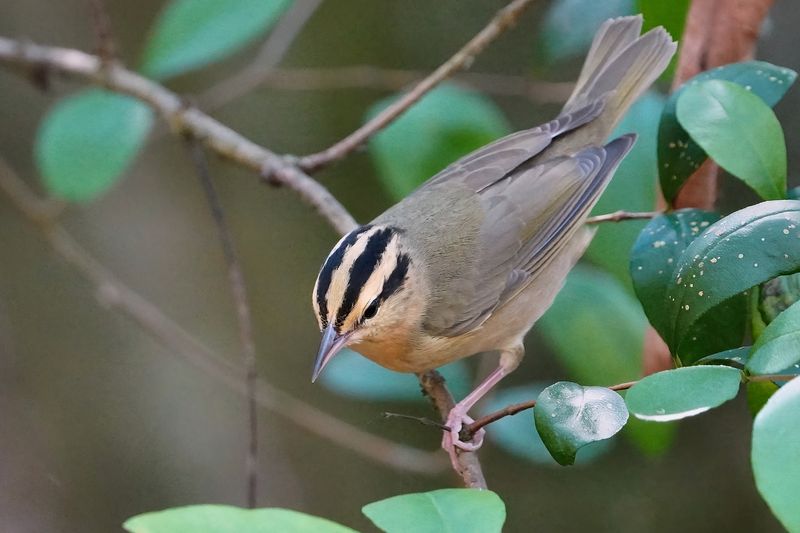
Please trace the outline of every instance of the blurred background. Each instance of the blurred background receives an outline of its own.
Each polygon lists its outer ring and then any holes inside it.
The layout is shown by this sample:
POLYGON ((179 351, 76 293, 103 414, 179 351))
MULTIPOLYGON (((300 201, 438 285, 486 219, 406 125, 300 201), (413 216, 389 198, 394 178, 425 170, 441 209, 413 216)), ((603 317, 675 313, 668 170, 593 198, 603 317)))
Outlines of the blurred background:
MULTIPOLYGON (((245 398, 214 376, 181 359, 127 318, 98 304, 95 288, 52 251, 38 230, 2 196, 0 200, 0 530, 17 532, 114 531, 127 517, 147 511, 195 503, 245 504, 245 460, 248 436, 245 398)), ((489 486, 503 497, 508 509, 507 531, 777 531, 781 529, 756 492, 749 464, 750 416, 742 397, 713 413, 688 419, 666 433, 644 430, 585 453, 577 466, 562 469, 535 447, 530 413, 518 415, 485 445, 480 455, 489 486)), ((401 380, 346 355, 323 385, 309 383, 319 337, 309 298, 319 266, 338 236, 291 192, 265 187, 249 171, 213 158, 210 164, 241 255, 255 324, 259 374, 267 383, 361 430, 426 451, 438 449, 439 430, 380 415, 384 410, 433 417, 411 378, 401 380), (358 377, 376 373, 397 391, 377 397, 358 377)), ((238 365, 241 360, 235 313, 217 235, 202 191, 181 140, 156 131, 123 179, 97 201, 68 208, 61 219, 66 229, 102 264, 218 354, 238 365)), ((322 2, 281 63, 282 68, 324 69, 364 65, 424 73, 434 69, 482 28, 504 1, 339 0, 322 2)), ((359 510, 364 504, 393 495, 457 485, 442 455, 419 454, 424 473, 389 467, 305 428, 278 407, 259 411, 259 505, 287 507, 330 518, 360 530, 372 530, 359 510)), ((305 89, 296 81, 281 88, 259 87, 214 109, 213 116, 258 143, 280 153, 305 154, 324 148, 359 126, 375 104, 396 92, 386 86, 305 89)), ((478 57, 470 71, 544 82, 575 80, 586 40, 596 26, 577 2, 541 0, 512 29, 478 57), (575 52, 560 54, 552 51, 578 40, 575 52)), ((616 296, 608 298, 607 325, 552 317, 527 337, 527 359, 493 400, 498 405, 535 396, 537 388, 562 379, 592 380, 575 359, 587 358, 603 369, 601 356, 559 339, 583 339, 591 347, 603 335, 617 335, 616 296)), ((40 91, 22 77, 0 67, 0 154, 36 191, 42 191, 33 148, 40 121, 57 99, 83 86, 54 78, 49 91, 40 91)), ((0 0, 0 35, 90 51, 96 44, 88 4, 83 0, 0 0)), ((379 176, 381 147, 375 145, 318 174, 359 221, 364 223, 393 203, 398 193, 379 176)), ((532 98, 483 90, 499 129, 518 130, 550 119, 558 110, 565 87, 545 84, 532 98)), ((800 5, 786 0, 775 2, 759 43, 758 58, 797 70, 800 66, 796 32, 800 19, 800 5)), ((106 2, 120 54, 127 64, 136 65, 145 38, 164 1, 106 2)), ((261 39, 224 61, 168 81, 168 87, 191 98, 243 69, 257 52, 261 39)), ((626 299, 630 290, 615 267, 601 264, 610 274, 588 266, 556 312, 581 316, 596 284, 613 283, 626 299)), ((786 133, 791 185, 798 185, 800 94, 795 88, 775 109, 786 133)), ((719 204, 724 212, 752 202, 752 193, 734 180, 725 180, 719 204)), ((482 363, 476 359, 451 371, 462 396, 482 363)), ((610 348, 623 360, 637 361, 640 346, 622 340, 610 348)), ((631 2, 608 2, 608 15, 632 12, 631 2)), ((626 179, 654 184, 655 174, 639 172, 626 179)), ((609 228, 635 233, 641 225, 609 228)))

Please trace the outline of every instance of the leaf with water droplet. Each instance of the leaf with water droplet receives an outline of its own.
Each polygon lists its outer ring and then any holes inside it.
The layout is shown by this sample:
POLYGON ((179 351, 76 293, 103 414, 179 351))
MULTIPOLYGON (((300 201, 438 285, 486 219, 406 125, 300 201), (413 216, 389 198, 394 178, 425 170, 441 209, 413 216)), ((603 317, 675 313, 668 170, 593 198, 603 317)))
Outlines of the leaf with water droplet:
POLYGON ((663 110, 659 126, 658 141, 658 168, 662 192, 667 201, 671 203, 686 180, 707 157, 703 149, 694 142, 678 121, 676 114, 676 106, 678 99, 685 89, 694 83, 714 79, 725 80, 736 83, 757 95, 770 106, 774 106, 783 96, 798 76, 793 70, 759 61, 748 61, 723 66, 701 73, 688 81, 670 96, 663 110))
POLYGON ((573 464, 578 450, 587 444, 612 437, 624 426, 628 418, 628 412, 624 401, 619 394, 604 387, 586 387, 570 382, 558 382, 546 388, 538 397, 534 413, 535 426, 547 449, 558 463, 565 466, 573 464))
MULTIPOLYGON (((530 413, 523 412, 513 416, 508 416, 494 422, 486 436, 500 448, 517 457, 539 464, 551 466, 557 465, 531 422, 530 413)), ((535 398, 546 388, 547 384, 541 383, 534 383, 526 385, 504 388, 495 392, 483 407, 482 414, 486 415, 511 405, 528 401, 535 398)), ((608 439, 591 443, 582 448, 575 461, 575 465, 586 465, 611 450, 614 439, 608 439)))
POLYGON ((700 414, 725 402, 734 398, 738 392, 741 381, 741 371, 731 367, 714 365, 685 367, 659 372, 643 378, 626 393, 625 402, 631 414, 640 419, 658 422, 667 422, 700 414))

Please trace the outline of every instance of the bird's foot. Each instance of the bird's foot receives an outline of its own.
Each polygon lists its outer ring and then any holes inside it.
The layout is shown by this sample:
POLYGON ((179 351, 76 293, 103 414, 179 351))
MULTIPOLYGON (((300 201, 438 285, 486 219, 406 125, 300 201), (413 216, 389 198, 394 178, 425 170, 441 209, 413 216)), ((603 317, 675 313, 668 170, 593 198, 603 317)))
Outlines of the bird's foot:
POLYGON ((467 415, 466 410, 461 407, 457 404, 450 412, 448 416, 445 425, 450 429, 444 431, 442 442, 442 447, 449 455, 454 469, 458 471, 457 454, 457 449, 468 451, 475 451, 481 447, 485 433, 485 429, 480 429, 473 435, 471 440, 466 442, 461 440, 460 432, 465 424, 468 425, 475 421, 467 415))

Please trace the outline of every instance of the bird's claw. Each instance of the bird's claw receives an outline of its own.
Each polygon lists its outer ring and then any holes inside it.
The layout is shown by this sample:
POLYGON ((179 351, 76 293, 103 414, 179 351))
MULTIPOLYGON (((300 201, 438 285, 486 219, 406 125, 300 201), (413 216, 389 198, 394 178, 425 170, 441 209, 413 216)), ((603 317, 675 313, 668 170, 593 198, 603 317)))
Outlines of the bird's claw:
POLYGON ((465 410, 456 405, 450 412, 445 424, 449 428, 444 431, 442 442, 442 448, 448 452, 454 469, 458 470, 457 461, 457 449, 468 451, 475 451, 481 447, 485 434, 485 429, 479 429, 473 436, 471 440, 466 442, 461 440, 460 432, 465 424, 468 425, 475 421, 467 415, 465 410))

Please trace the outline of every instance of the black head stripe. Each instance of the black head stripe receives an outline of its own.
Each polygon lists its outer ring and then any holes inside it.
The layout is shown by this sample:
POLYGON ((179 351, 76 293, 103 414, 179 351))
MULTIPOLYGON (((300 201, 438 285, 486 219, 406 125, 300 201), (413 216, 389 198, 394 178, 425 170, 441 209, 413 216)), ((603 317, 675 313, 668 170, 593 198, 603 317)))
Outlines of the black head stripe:
POLYGON ((409 256, 405 254, 402 254, 398 256, 396 265, 392 272, 385 281, 381 292, 377 299, 381 303, 399 290, 403 285, 406 279, 408 273, 408 269, 411 262, 409 256))
POLYGON ((366 225, 353 231, 344 238, 339 245, 328 257, 322 267, 318 277, 316 298, 322 323, 326 327, 328 313, 326 296, 330 286, 334 272, 340 267, 346 250, 355 243, 359 235, 369 230, 372 226, 366 225))
POLYGON ((383 228, 371 235, 363 251, 354 261, 351 268, 347 286, 337 315, 336 322, 337 327, 341 325, 352 311, 364 286, 376 268, 394 234, 392 228, 383 228))

